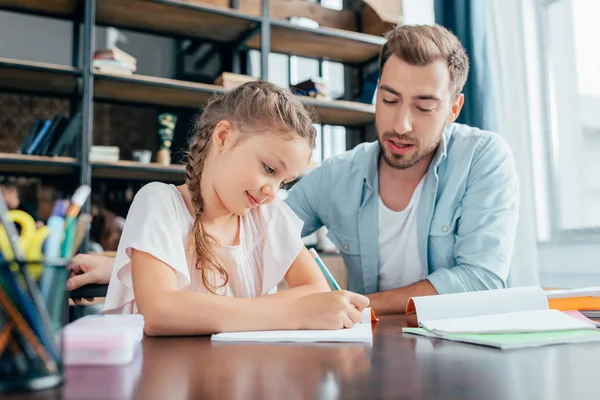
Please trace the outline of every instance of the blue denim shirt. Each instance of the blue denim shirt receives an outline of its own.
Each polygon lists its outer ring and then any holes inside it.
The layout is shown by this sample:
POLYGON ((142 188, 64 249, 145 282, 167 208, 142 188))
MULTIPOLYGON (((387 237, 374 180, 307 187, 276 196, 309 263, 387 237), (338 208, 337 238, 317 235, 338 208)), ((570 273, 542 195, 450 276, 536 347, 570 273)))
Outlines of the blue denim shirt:
MULTIPOLYGON (((418 250, 425 269, 425 275, 440 294, 501 288, 506 287, 518 219, 519 183, 515 166, 509 147, 499 135, 460 124, 448 124, 426 175, 417 220, 418 250)), ((347 269, 349 290, 364 294, 378 292, 378 163, 380 148, 378 142, 364 143, 341 155, 327 160, 318 168, 299 181, 288 194, 287 203, 304 222, 303 236, 308 235, 324 225, 328 228, 328 236, 340 251, 347 269)))

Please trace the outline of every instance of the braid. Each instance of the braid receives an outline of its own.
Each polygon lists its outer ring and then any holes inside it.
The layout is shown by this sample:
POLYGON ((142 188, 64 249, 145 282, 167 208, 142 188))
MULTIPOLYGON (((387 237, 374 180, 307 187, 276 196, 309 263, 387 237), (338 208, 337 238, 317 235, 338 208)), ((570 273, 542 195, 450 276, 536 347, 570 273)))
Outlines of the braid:
POLYGON ((201 215, 203 211, 203 202, 200 185, 202 172, 206 156, 208 152, 210 140, 210 132, 206 132, 208 129, 202 129, 200 134, 196 135, 188 153, 188 161, 185 168, 186 172, 186 183, 188 187, 195 212, 194 222, 190 236, 190 247, 195 248, 196 258, 196 262, 195 267, 202 270, 202 281, 204 285, 211 293, 215 294, 216 287, 209 281, 209 275, 210 270, 207 266, 214 268, 223 279, 223 283, 219 287, 225 286, 228 281, 228 276, 225 265, 219 259, 214 250, 214 245, 219 242, 211 235, 205 231, 202 222, 201 215))

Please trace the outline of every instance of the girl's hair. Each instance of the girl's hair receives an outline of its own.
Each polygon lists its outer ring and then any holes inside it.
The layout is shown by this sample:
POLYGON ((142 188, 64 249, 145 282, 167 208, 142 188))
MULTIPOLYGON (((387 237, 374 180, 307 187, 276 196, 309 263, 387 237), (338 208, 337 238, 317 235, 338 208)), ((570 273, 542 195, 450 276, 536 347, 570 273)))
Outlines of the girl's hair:
POLYGON ((242 135, 275 132, 292 137, 301 137, 307 140, 312 150, 315 146, 316 132, 312 124, 316 121, 315 112, 302 104, 291 92, 264 81, 256 81, 244 84, 222 95, 216 96, 210 100, 196 122, 189 150, 187 153, 186 180, 195 212, 195 221, 190 234, 189 248, 195 248, 196 260, 196 268, 202 270, 202 280, 205 287, 212 293, 216 293, 217 286, 209 282, 208 275, 211 270, 216 271, 223 279, 222 287, 228 283, 228 277, 226 267, 216 254, 214 247, 219 242, 204 230, 201 219, 203 204, 200 182, 205 160, 211 147, 213 131, 219 122, 225 120, 230 122, 242 135))

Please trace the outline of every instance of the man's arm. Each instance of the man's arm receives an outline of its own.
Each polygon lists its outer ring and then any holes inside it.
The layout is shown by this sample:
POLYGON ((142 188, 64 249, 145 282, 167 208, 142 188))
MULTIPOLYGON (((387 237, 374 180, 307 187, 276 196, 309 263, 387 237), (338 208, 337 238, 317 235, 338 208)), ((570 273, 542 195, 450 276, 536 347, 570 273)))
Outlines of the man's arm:
POLYGON ((326 166, 320 166, 298 181, 289 192, 289 196, 284 200, 294 212, 304 223, 302 233, 303 237, 311 234, 323 226, 319 204, 323 202, 323 196, 327 193, 327 189, 324 185, 324 176, 326 166))
POLYGON ((504 141, 492 137, 475 156, 469 174, 467 189, 461 202, 462 214, 458 222, 454 252, 455 256, 455 265, 445 268, 440 268, 425 279, 405 287, 369 295, 373 309, 379 314, 394 313, 404 313, 409 297, 495 289, 506 287, 518 219, 519 199, 519 185, 517 173, 510 150, 504 141))
POLYGON ((429 280, 425 279, 403 287, 401 288, 375 293, 367 295, 370 301, 371 306, 377 315, 404 313, 406 305, 411 297, 426 296, 439 294, 429 280))

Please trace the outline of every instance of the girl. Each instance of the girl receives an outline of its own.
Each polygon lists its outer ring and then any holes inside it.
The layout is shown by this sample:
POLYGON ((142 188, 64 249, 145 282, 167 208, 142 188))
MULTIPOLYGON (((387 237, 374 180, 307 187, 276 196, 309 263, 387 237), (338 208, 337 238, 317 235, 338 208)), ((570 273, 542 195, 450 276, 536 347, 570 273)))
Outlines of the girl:
POLYGON ((361 312, 368 304, 367 297, 344 291, 330 292, 322 273, 301 241, 302 222, 276 195, 281 184, 294 180, 308 164, 315 141, 315 132, 310 114, 291 93, 267 82, 251 82, 209 101, 197 123, 188 156, 185 184, 178 187, 157 182, 146 185, 136 195, 130 208, 119 245, 104 307, 104 313, 140 313, 144 315, 146 333, 150 335, 208 334, 222 331, 289 329, 334 329, 352 326, 361 319, 361 312), (272 295, 278 283, 284 278, 291 289, 272 295))

